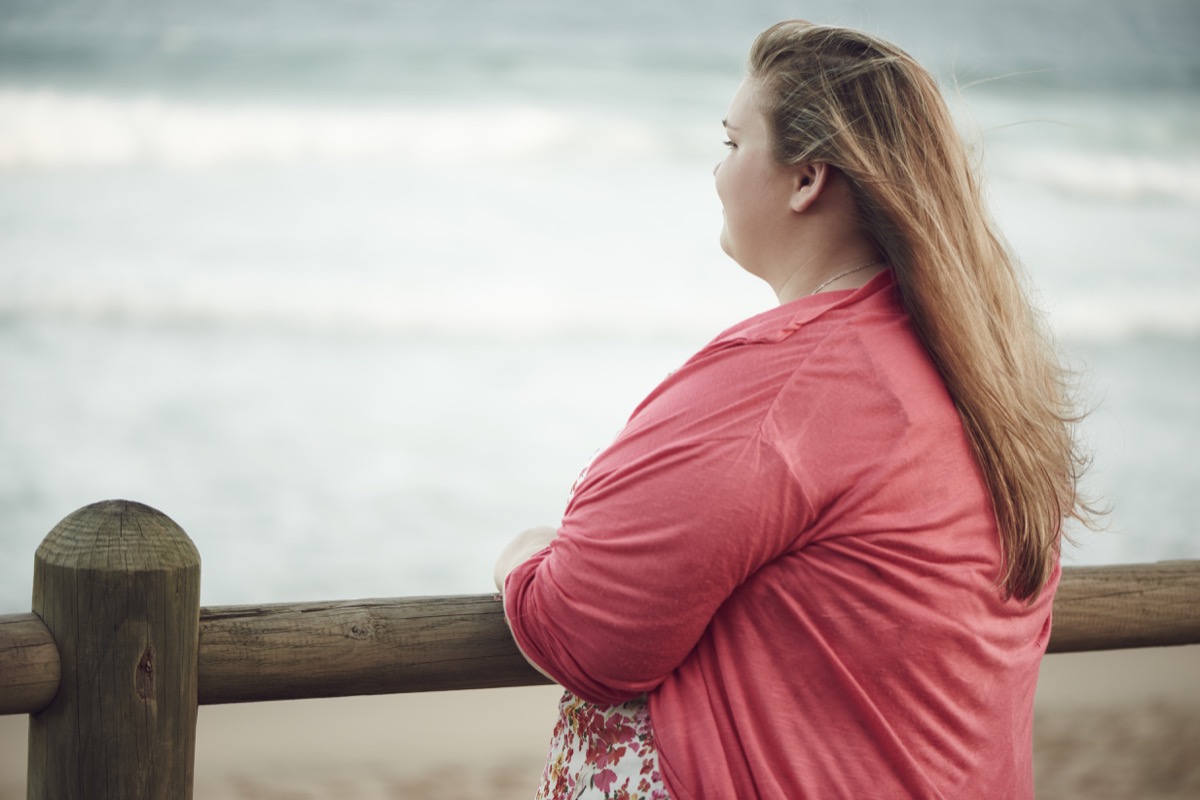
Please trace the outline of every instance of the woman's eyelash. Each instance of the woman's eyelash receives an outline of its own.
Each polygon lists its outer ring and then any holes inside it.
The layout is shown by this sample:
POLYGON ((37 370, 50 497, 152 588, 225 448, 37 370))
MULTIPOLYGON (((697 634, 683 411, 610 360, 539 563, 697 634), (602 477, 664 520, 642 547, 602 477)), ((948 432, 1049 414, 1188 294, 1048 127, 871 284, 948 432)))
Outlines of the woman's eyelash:
POLYGON ((728 147, 732 148, 737 146, 730 140, 726 140, 722 143, 727 147, 728 147))

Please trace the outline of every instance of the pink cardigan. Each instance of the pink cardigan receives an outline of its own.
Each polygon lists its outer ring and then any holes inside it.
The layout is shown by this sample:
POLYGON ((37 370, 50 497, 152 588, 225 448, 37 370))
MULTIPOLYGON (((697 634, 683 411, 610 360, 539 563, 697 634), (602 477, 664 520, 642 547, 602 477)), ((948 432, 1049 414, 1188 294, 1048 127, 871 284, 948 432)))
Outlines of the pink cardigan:
POLYGON ((617 440, 592 463, 569 502, 556 540, 509 575, 505 589, 506 612, 521 650, 564 686, 585 700, 609 705, 646 692, 666 782, 675 800, 699 798, 1007 798, 1032 798, 1032 706, 1038 668, 1049 634, 1054 582, 1031 604, 1005 599, 995 584, 1002 562, 988 497, 952 401, 902 309, 892 276, 886 272, 861 289, 806 297, 749 319, 725 332, 669 377, 637 408, 617 440))

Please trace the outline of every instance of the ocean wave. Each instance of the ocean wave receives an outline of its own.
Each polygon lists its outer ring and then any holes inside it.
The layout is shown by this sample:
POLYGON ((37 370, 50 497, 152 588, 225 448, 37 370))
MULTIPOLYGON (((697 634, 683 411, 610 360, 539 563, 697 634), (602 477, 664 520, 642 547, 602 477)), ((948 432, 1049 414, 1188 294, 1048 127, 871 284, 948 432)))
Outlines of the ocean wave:
POLYGON ((1078 150, 1069 151, 1030 148, 995 160, 991 165, 997 179, 1019 182, 1074 197, 1124 201, 1165 200, 1200 201, 1200 153, 1179 153, 1147 154, 1078 150))
POLYGON ((1094 294, 1081 293, 1061 301, 1051 310, 1050 323, 1061 339, 1085 343, 1106 343, 1143 337, 1158 337, 1182 339, 1200 339, 1200 286, 1191 286, 1174 290, 1142 291, 1135 289, 1094 294))
POLYGON ((589 143, 617 152, 641 151, 663 145, 638 122, 526 105, 479 105, 462 107, 289 105, 184 102, 153 95, 124 97, 58 91, 0 88, 0 171, 27 168, 62 169, 143 165, 188 169, 232 165, 375 161, 418 164, 473 163, 491 159, 514 160, 587 148, 589 143))
MULTIPOLYGON (((488 162, 617 162, 631 157, 686 161, 706 166, 720 156, 720 130, 705 115, 714 109, 689 108, 634 114, 618 107, 517 104, 483 101, 458 105, 277 103, 183 100, 149 94, 128 96, 10 87, 0 89, 0 171, 31 169, 66 170, 144 165, 172 169, 201 169, 226 166, 366 163, 421 167, 460 166, 488 162)), ((988 151, 988 167, 997 178, 1030 184, 1068 195, 1122 200, 1181 199, 1190 202, 1200 199, 1200 151, 1196 150, 1191 116, 1130 133, 1137 141, 1051 147, 1038 137, 1021 143, 1003 142, 988 151)), ((1023 111, 987 105, 986 114, 1018 118, 1023 111)))
MULTIPOLYGON (((53 321, 202 329, 253 329, 296 333, 422 336, 455 340, 499 337, 648 336, 701 340, 738 318, 762 310, 714 287, 696 293, 688 304, 667 308, 650 296, 640 300, 624 292, 610 296, 502 291, 494 287, 449 296, 442 286, 419 291, 392 285, 313 282, 308 284, 291 282, 283 292, 275 284, 255 286, 240 280, 236 284, 189 288, 185 291, 128 289, 62 288, 37 292, 5 292, 0 298, 0 321, 53 321)), ((1200 340, 1200 285, 1168 291, 1112 291, 1094 294, 1080 293, 1057 302, 1046 314, 1058 339, 1074 342, 1103 344, 1144 337, 1200 340)))
POLYGON ((414 337, 456 341, 501 338, 602 336, 700 336, 716 334, 714 320, 723 320, 718 311, 699 305, 668 312, 653 307, 649 298, 640 306, 625 299, 608 303, 589 297, 546 297, 532 290, 500 297, 499 291, 457 292, 451 299, 443 288, 419 292, 388 286, 289 285, 286 291, 256 290, 243 283, 235 287, 213 287, 185 292, 62 290, 0 296, 0 322, 37 322, 94 324, 173 329, 274 331, 286 334, 337 334, 414 337))

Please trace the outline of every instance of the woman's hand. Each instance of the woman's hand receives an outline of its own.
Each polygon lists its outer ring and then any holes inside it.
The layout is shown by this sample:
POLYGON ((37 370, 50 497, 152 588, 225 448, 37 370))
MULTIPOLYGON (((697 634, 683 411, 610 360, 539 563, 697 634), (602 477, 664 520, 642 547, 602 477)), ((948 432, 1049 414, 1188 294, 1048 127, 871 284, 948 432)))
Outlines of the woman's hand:
POLYGON ((496 562, 494 570, 494 578, 497 590, 503 592, 505 579, 513 569, 533 555, 545 548, 557 536, 557 529, 547 526, 538 526, 524 531, 516 536, 503 550, 496 562))
MULTIPOLYGON (((505 579, 511 571, 530 557, 545 548, 557 535, 557 529, 546 526, 540 526, 522 531, 504 549, 497 560, 494 569, 494 578, 497 589, 503 595, 505 579)), ((529 658, 530 657, 517 644, 518 651, 533 668, 553 682, 556 680, 529 658)), ((504 619, 508 623, 507 612, 504 619)))

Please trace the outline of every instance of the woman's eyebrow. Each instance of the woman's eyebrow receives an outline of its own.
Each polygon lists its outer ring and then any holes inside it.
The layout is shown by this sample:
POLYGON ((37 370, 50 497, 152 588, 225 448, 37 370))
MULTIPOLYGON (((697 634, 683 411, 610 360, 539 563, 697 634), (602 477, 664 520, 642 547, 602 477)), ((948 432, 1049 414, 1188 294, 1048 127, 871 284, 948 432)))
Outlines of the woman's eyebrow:
POLYGON ((730 124, 727 119, 722 119, 722 126, 729 130, 738 130, 737 127, 730 124))

